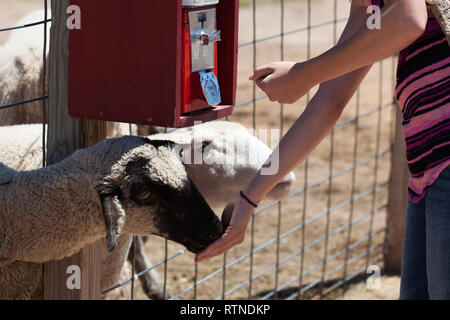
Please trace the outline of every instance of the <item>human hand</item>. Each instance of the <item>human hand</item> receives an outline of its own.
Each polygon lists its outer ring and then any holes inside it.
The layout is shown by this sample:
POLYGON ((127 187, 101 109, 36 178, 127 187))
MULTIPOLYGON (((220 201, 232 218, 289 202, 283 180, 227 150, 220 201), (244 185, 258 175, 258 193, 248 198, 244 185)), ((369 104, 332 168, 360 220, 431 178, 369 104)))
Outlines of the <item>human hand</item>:
POLYGON ((275 62, 260 67, 255 70, 255 72, 249 79, 256 82, 256 83, 267 95, 270 101, 276 101, 280 103, 285 103, 290 104, 295 102, 306 94, 315 84, 312 77, 306 71, 304 63, 286 62, 275 62))
POLYGON ((222 222, 225 231, 221 238, 212 243, 202 251, 197 254, 195 261, 196 264, 210 258, 223 254, 235 246, 241 244, 244 240, 246 228, 249 222, 252 213, 254 209, 251 205, 239 196, 238 196, 225 207, 222 216, 222 222))

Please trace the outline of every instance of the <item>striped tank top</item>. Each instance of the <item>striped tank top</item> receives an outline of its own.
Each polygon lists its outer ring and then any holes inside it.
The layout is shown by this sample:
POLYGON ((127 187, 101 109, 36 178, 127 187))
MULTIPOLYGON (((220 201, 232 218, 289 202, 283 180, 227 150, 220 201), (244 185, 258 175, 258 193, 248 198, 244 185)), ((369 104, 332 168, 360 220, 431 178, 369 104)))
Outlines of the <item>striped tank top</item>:
MULTIPOLYGON (((445 35, 430 9, 428 9, 428 21, 424 34, 408 47, 402 50, 399 55, 397 74, 396 96, 403 115, 403 132, 406 143, 408 165, 411 176, 408 186, 408 194, 411 201, 417 203, 424 198, 428 189, 439 176, 442 171, 450 165, 450 49, 445 35)), ((365 0, 369 4, 383 6, 383 0, 365 0)))

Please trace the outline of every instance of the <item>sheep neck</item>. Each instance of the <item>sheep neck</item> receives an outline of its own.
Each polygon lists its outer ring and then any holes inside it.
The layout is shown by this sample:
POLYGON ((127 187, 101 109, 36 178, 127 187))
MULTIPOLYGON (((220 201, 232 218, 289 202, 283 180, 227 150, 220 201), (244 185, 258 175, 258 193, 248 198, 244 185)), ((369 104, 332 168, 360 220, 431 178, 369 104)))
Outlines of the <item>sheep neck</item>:
POLYGON ((69 162, 64 161, 53 166, 34 171, 18 172, 11 184, 0 188, 0 199, 3 203, 2 207, 8 209, 0 211, 0 218, 4 227, 0 235, 0 256, 10 259, 31 262, 43 262, 54 259, 61 259, 75 253, 87 244, 103 237, 105 233, 103 220, 101 214, 101 206, 95 188, 93 176, 87 169, 73 159, 69 162))

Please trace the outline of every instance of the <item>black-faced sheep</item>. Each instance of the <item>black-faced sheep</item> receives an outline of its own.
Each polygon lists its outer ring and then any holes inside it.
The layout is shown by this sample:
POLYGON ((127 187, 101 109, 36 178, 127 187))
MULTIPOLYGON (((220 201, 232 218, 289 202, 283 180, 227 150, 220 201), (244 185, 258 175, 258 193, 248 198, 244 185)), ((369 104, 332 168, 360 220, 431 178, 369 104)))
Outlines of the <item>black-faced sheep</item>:
MULTIPOLYGON (((188 147, 193 145, 196 138, 203 137, 203 157, 208 160, 208 164, 185 164, 187 172, 209 204, 217 212, 221 211, 227 202, 244 187, 270 154, 270 148, 253 136, 251 132, 238 123, 217 121, 199 125, 192 128, 179 129, 171 133, 148 136, 152 140, 171 140, 188 147), (239 148, 234 140, 239 139, 245 148, 239 148), (232 161, 223 161, 227 154, 232 156, 232 161), (210 182, 220 187, 210 188, 210 182), (251 157, 254 161, 248 161, 251 157)), ((0 134, 3 138, 0 142, 0 161, 17 170, 29 170, 39 168, 41 164, 42 151, 41 140, 42 128, 38 125, 21 125, 23 126, 0 127, 0 134)), ((103 288, 111 287, 120 281, 120 271, 124 265, 131 241, 131 237, 127 235, 122 235, 123 240, 119 244, 120 248, 106 255, 102 275, 103 288)), ((281 200, 287 197, 291 190, 295 181, 295 173, 291 173, 272 190, 268 196, 269 200, 281 200)), ((161 286, 156 273, 153 269, 152 273, 145 273, 141 279, 148 295, 154 298, 163 298, 161 286)), ((152 263, 146 258, 143 248, 137 247, 136 271, 138 272, 148 269, 152 263)))
MULTIPOLYGON (((176 145, 169 141, 152 141, 139 137, 127 137, 106 140, 91 148, 79 150, 61 162, 49 167, 32 171, 15 171, 0 162, 0 298, 29 298, 38 285, 38 281, 24 284, 15 270, 25 269, 32 274, 40 269, 34 265, 54 259, 59 259, 72 255, 86 245, 106 236, 108 250, 114 250, 121 233, 140 235, 156 234, 180 243, 195 253, 220 236, 222 231, 221 223, 189 178, 181 161, 173 151, 176 145)), ((41 279, 36 274, 33 279, 41 279)))

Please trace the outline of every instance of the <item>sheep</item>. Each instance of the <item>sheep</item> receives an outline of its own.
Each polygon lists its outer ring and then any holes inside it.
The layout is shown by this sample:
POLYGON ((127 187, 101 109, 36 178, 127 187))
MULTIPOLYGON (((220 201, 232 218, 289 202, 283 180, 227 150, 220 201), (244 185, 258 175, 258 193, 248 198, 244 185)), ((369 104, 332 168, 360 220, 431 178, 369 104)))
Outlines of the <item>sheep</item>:
MULTIPOLYGON (((179 129, 168 133, 161 133, 148 136, 152 140, 168 140, 194 148, 195 140, 200 141, 202 159, 201 163, 195 163, 191 151, 184 154, 184 161, 188 174, 210 205, 214 208, 220 210, 250 182, 272 152, 270 148, 261 141, 250 131, 238 123, 226 121, 213 121, 186 128, 179 129), (211 188, 212 184, 219 187, 211 188)), ((289 195, 296 180, 295 174, 291 172, 286 176, 267 194, 266 199, 277 201, 284 200, 289 195)))
POLYGON ((114 250, 122 233, 140 235, 155 234, 183 244, 189 251, 196 253, 221 236, 223 226, 190 179, 181 161, 174 151, 177 145, 170 141, 153 141, 142 137, 127 136, 120 138, 108 139, 93 147, 76 151, 73 155, 54 165, 37 170, 27 171, 17 171, 0 162, 0 241, 0 299, 29 298, 38 287, 40 277, 34 274, 42 269, 36 266, 47 261, 71 256, 87 244, 106 237, 106 246, 109 252, 114 250), (20 267, 26 270, 22 273, 34 275, 22 280, 16 276, 20 267))
MULTIPOLYGON (((224 170, 225 162, 212 161, 212 164, 205 168, 194 164, 185 164, 186 169, 190 176, 212 208, 219 210, 239 191, 256 172, 270 153, 270 148, 256 138, 244 127, 236 123, 217 121, 196 126, 192 128, 180 129, 170 133, 149 136, 149 140, 173 140, 186 146, 192 145, 193 141, 200 133, 208 136, 204 146, 205 157, 215 157, 219 159, 230 152, 230 148, 235 150, 234 156, 242 158, 233 142, 237 136, 248 145, 253 144, 253 151, 260 155, 256 162, 234 161, 241 166, 235 171, 232 167, 224 170), (220 187, 213 189, 206 183, 212 180, 220 187), (228 181, 232 180, 233 184, 226 187, 228 181)), ((0 149, 5 151, 0 155, 0 160, 17 170, 35 169, 40 167, 42 153, 41 140, 42 127, 38 125, 24 125, 0 128, 0 136, 5 137, 0 143, 0 149)), ((144 289, 150 297, 159 299, 163 298, 159 278, 154 270, 141 276, 144 289)), ((289 194, 295 181, 295 174, 291 173, 270 192, 269 199, 274 200, 282 200, 289 194)), ((106 269, 120 269, 125 261, 122 254, 117 250, 109 255, 106 269), (111 267, 113 260, 116 266, 111 267)), ((136 252, 136 271, 140 272, 149 268, 152 264, 146 258, 143 250, 138 246, 136 252)), ((106 287, 110 287, 118 282, 118 276, 120 272, 112 272, 105 269, 104 273, 110 276, 102 275, 106 287)), ((131 236, 123 242, 124 244, 123 251, 128 252, 131 236)), ((138 245, 142 241, 138 239, 138 245)), ((128 237, 126 234, 121 237, 128 237)))

